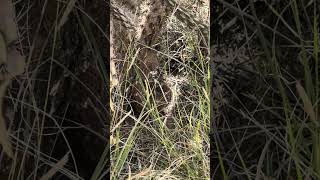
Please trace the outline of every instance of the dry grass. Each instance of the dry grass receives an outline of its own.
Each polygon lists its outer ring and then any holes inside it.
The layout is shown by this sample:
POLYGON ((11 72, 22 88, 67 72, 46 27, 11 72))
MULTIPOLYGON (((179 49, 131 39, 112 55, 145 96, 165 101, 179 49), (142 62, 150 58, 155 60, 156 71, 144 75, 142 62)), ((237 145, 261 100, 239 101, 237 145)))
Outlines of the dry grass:
POLYGON ((3 4, 10 1, 1 1, 0 10, 0 34, 10 32, 9 37, 6 33, 5 52, 7 57, 4 58, 1 52, 1 115, 6 121, 1 123, 1 144, 8 146, 2 148, 0 159, 0 179, 16 180, 39 179, 88 179, 96 179, 105 177, 105 163, 97 163, 99 159, 104 160, 108 155, 101 153, 105 149, 109 149, 105 145, 106 140, 103 136, 102 132, 105 127, 106 100, 99 93, 106 91, 103 79, 107 77, 101 67, 101 46, 96 46, 107 42, 104 32, 107 28, 102 26, 101 19, 94 19, 101 10, 108 7, 106 2, 94 2, 84 7, 85 1, 13 1, 14 12, 3 4), (87 143, 83 146, 76 142, 80 140, 87 143), (12 14, 16 14, 16 22, 11 18, 12 14), (24 63, 20 53, 26 57, 25 64, 24 63), (4 126, 8 129, 7 133, 3 130, 4 126), (75 26, 76 31, 69 32, 75 26), (90 69, 97 74, 89 73, 90 69), (85 163, 80 161, 86 157, 85 163), (65 85, 70 85, 68 91, 65 85), (94 79, 97 84, 91 83, 94 79), (91 35, 95 32, 94 39, 91 35), (69 63, 76 60, 75 64, 69 63), (76 46, 80 51, 75 50, 76 46), (95 141, 100 142, 94 145, 95 141), (90 119, 87 123, 85 119, 90 119), (5 58, 7 62, 3 62, 5 58), (5 154, 9 154, 10 158, 5 154))
POLYGON ((318 61, 319 51, 319 1, 311 1, 290 0, 280 1, 247 1, 219 0, 215 7, 217 18, 212 21, 217 28, 214 37, 215 41, 213 47, 217 48, 212 55, 214 62, 215 82, 220 91, 216 91, 216 105, 220 102, 219 113, 214 115, 212 131, 212 160, 213 164, 212 176, 221 179, 319 179, 319 106, 319 65, 318 61), (237 53, 237 49, 245 49, 244 53, 237 53), (230 62, 220 61, 228 58, 230 62), (231 52, 225 49, 233 49, 231 52))
MULTIPOLYGON (((159 71, 152 73, 146 78, 132 75, 139 74, 140 67, 136 64, 139 50, 134 41, 125 45, 125 55, 115 61, 118 79, 112 94, 112 100, 114 107, 111 129, 111 144, 112 179, 209 179, 209 108, 209 73, 208 46, 201 48, 200 41, 202 37, 200 31, 196 28, 186 28, 185 22, 178 20, 173 12, 166 22, 166 26, 162 28, 158 35, 160 39, 157 50, 149 46, 157 53, 160 64, 159 71), (141 111, 137 114, 130 95, 130 89, 135 83, 144 87, 141 92, 144 99, 141 111), (161 83, 166 83, 170 89, 170 97, 158 92, 158 96, 163 96, 167 105, 163 108, 157 101, 155 95, 156 91, 161 91, 161 83), (121 63, 127 64, 124 69, 121 63)), ((190 9, 194 7, 195 16, 199 16, 204 12, 209 12, 208 4, 202 4, 197 1, 179 1, 182 8, 190 9)), ((203 41, 207 41, 206 37, 203 41)))

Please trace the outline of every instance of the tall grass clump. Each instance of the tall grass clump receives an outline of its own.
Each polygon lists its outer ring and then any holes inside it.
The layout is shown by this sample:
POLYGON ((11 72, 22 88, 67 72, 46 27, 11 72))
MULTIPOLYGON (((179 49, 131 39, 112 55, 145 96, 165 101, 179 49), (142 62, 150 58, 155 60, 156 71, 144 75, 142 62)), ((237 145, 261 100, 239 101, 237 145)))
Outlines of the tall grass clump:
POLYGON ((16 29, 9 28, 11 33, 17 33, 15 38, 6 45, 5 49, 14 52, 9 54, 13 60, 8 64, 2 64, 1 77, 1 98, 3 103, 1 113, 7 125, 8 131, 3 131, 11 145, 1 149, 0 169, 0 179, 16 180, 33 179, 100 179, 106 176, 106 162, 107 153, 103 152, 107 148, 105 134, 107 114, 106 97, 106 68, 102 61, 106 58, 106 51, 102 49, 108 41, 104 33, 106 29, 104 20, 107 3, 100 1, 89 3, 74 0, 66 1, 15 1, 7 0, 2 2, 11 4, 10 9, 1 3, 1 22, 4 26, 14 25, 16 29), (9 81, 3 81, 2 76, 8 74, 12 77, 9 81), (19 56, 24 56, 25 62, 18 63, 23 58, 19 56), (15 15, 12 20, 8 21, 8 17, 15 15), (10 153, 7 157, 3 152, 10 153))
MULTIPOLYGON (((219 17, 225 23, 219 24, 227 30, 219 36, 227 42, 230 38, 230 31, 243 35, 239 42, 234 39, 235 46, 246 48, 247 62, 238 65, 239 54, 232 63, 237 64, 239 71, 237 83, 234 79, 223 84, 230 96, 221 113, 229 112, 229 115, 221 115, 228 132, 217 127, 220 132, 215 134, 215 143, 223 147, 218 149, 222 160, 216 164, 216 176, 222 176, 226 179, 233 177, 244 177, 248 179, 272 178, 277 179, 291 178, 296 179, 319 179, 319 86, 319 65, 318 61, 319 47, 319 29, 318 25, 319 3, 315 1, 305 2, 297 0, 291 0, 278 2, 264 1, 258 2, 249 0, 247 4, 239 2, 219 0, 220 8, 229 11, 219 17), (251 76, 250 83, 246 83, 246 76, 251 76), (247 147, 251 147, 250 152, 247 147)), ((220 49, 229 47, 220 45, 220 49)))

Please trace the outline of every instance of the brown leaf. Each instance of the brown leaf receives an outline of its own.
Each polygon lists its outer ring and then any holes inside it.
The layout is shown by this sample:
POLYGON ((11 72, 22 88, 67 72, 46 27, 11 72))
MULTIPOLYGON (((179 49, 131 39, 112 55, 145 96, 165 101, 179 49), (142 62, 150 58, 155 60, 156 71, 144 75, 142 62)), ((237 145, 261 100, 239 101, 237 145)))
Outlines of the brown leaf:
POLYGON ((55 164, 52 167, 47 173, 40 178, 40 180, 48 180, 52 178, 57 172, 65 166, 68 161, 69 153, 67 153, 64 157, 55 164))
POLYGON ((60 85, 61 81, 59 80, 58 82, 54 84, 50 91, 49 95, 53 96, 57 96, 56 95, 60 87, 60 85))
POLYGON ((58 30, 64 25, 67 20, 69 15, 72 11, 74 7, 76 2, 78 1, 76 0, 70 0, 68 3, 66 8, 58 24, 58 28, 57 28, 58 30))
POLYGON ((311 120, 315 122, 317 124, 319 123, 316 120, 316 115, 314 111, 312 103, 307 94, 305 90, 301 85, 299 82, 297 82, 296 87, 299 95, 303 102, 304 107, 304 111, 307 113, 311 120))

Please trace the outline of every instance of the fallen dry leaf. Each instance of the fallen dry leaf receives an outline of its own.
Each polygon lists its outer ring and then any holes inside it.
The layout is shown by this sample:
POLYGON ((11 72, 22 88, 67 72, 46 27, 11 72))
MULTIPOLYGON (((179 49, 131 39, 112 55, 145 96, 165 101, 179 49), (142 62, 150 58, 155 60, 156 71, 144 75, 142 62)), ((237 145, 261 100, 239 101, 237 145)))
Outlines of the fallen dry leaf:
POLYGON ((72 11, 74 7, 76 2, 78 1, 76 0, 70 0, 68 3, 66 8, 58 24, 58 28, 57 28, 58 30, 64 25, 67 20, 69 15, 72 11))
POLYGON ((316 120, 316 115, 314 111, 312 103, 304 89, 299 82, 297 82, 296 87, 299 95, 303 102, 304 107, 304 111, 307 113, 311 120, 315 122, 317 124, 319 123, 316 120))
POLYGON ((69 153, 67 153, 64 157, 55 164, 52 167, 47 173, 40 178, 40 180, 48 180, 54 176, 57 172, 65 166, 68 161, 69 153))
POLYGON ((60 81, 61 83, 60 79, 58 82, 54 84, 50 91, 49 95, 53 96, 57 96, 56 95, 60 87, 60 81))

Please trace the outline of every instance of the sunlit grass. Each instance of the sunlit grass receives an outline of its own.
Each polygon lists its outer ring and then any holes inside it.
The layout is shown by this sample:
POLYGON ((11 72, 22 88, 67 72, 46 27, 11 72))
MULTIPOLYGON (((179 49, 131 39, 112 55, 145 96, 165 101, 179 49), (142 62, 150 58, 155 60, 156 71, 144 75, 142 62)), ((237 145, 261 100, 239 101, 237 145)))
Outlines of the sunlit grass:
MULTIPOLYGON (((165 81, 170 84, 172 99, 167 99, 168 103, 167 109, 173 108, 170 117, 163 114, 159 106, 156 102, 155 92, 157 84, 150 81, 135 63, 137 58, 136 54, 139 50, 133 45, 128 48, 124 61, 127 69, 120 69, 120 74, 123 78, 113 92, 113 102, 115 110, 113 114, 111 137, 113 141, 111 155, 112 178, 117 179, 127 178, 134 179, 209 179, 209 128, 210 124, 209 109, 210 100, 209 87, 209 61, 206 53, 204 55, 200 48, 199 41, 195 36, 192 31, 187 32, 181 31, 180 33, 184 43, 181 47, 186 46, 184 49, 188 51, 193 56, 188 56, 182 61, 176 62, 184 69, 176 77, 166 70, 167 66, 171 66, 169 62, 172 59, 176 60, 173 54, 181 53, 181 50, 177 49, 173 52, 168 51, 169 42, 167 38, 172 38, 169 32, 167 37, 163 37, 163 46, 159 53, 165 65, 159 69, 164 73, 165 81), (141 86, 144 100, 140 114, 133 116, 133 110, 130 104, 128 89, 135 82, 141 86), (136 75, 136 78, 132 81, 130 73, 136 75)), ((170 26, 178 26, 171 23, 170 26)))

